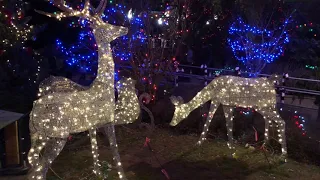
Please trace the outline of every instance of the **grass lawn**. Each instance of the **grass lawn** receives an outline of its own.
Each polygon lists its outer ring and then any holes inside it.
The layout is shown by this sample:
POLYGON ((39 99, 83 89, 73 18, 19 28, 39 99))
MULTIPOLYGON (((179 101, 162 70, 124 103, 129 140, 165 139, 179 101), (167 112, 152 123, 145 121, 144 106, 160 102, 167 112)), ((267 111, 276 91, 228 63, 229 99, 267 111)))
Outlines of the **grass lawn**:
MULTIPOLYGON (((231 151, 228 149, 225 141, 207 140, 202 146, 198 147, 194 146, 198 139, 199 135, 180 135, 168 129, 158 129, 153 133, 149 137, 145 131, 137 129, 129 129, 122 127, 116 127, 119 150, 126 175, 129 180, 165 180, 158 163, 150 150, 143 146, 147 135, 151 140, 150 144, 159 160, 163 165, 172 180, 204 180, 227 179, 251 180, 284 179, 293 179, 320 180, 320 167, 299 163, 289 159, 288 163, 281 163, 278 157, 267 155, 272 165, 270 167, 264 155, 261 151, 253 151, 243 147, 237 147, 238 159, 231 158, 231 151)), ((88 137, 82 136, 80 139, 77 135, 76 140, 71 141, 53 163, 52 170, 63 179, 69 180, 92 179, 97 179, 92 173, 92 160, 90 146, 88 137)), ((100 160, 114 164, 107 140, 101 135, 98 140, 98 144, 100 148, 100 160)), ((118 179, 116 170, 113 167, 109 174, 109 180, 118 179)), ((59 180, 49 169, 48 180, 59 180)))

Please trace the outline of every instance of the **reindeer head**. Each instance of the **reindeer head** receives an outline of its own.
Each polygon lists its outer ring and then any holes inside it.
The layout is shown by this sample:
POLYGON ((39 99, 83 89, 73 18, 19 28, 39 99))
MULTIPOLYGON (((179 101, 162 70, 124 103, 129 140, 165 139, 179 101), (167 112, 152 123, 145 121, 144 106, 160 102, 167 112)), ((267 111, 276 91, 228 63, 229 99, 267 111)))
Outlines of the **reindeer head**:
POLYGON ((82 18, 89 21, 97 42, 99 45, 99 41, 104 41, 110 42, 117 38, 118 37, 125 35, 128 33, 128 29, 124 27, 112 25, 102 20, 101 16, 106 8, 107 2, 106 0, 101 0, 100 3, 97 8, 94 9, 90 4, 89 0, 85 0, 84 8, 80 11, 72 9, 73 8, 66 6, 64 0, 51 0, 55 6, 59 8, 62 12, 54 14, 37 10, 35 11, 39 13, 45 15, 49 17, 54 17, 60 20, 63 18, 68 17, 74 16, 77 17, 82 18))
POLYGON ((170 99, 171 101, 175 107, 175 109, 173 117, 171 122, 170 123, 171 126, 175 126, 180 123, 183 119, 184 119, 189 115, 186 112, 186 108, 187 108, 185 104, 183 104, 184 102, 183 98, 181 96, 175 97, 176 96, 171 96, 170 99))

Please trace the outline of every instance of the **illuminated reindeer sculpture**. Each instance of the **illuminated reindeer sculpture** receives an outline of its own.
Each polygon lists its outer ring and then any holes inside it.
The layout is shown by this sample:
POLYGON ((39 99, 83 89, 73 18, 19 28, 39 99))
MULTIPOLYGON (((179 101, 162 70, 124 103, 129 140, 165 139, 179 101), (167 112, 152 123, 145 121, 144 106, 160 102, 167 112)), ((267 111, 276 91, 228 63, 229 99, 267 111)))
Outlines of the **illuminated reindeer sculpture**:
POLYGON ((85 0, 84 8, 80 11, 78 11, 66 6, 62 0, 55 0, 54 5, 64 12, 54 14, 38 11, 38 13, 59 19, 72 16, 80 17, 89 21, 98 46, 98 68, 96 78, 89 87, 83 87, 63 77, 51 77, 42 82, 39 89, 39 94, 40 98, 34 102, 34 106, 30 115, 30 129, 32 145, 28 157, 29 163, 32 165, 33 169, 29 177, 31 179, 46 179, 46 173, 51 164, 61 151, 71 133, 83 132, 89 130, 89 133, 91 141, 94 167, 94 173, 100 177, 105 178, 99 169, 100 165, 98 158, 98 150, 96 138, 96 128, 108 124, 107 129, 110 144, 117 166, 120 179, 126 179, 121 164, 118 152, 114 129, 114 124, 120 124, 133 122, 139 115, 140 111, 139 102, 135 93, 134 82, 131 78, 118 82, 119 98, 117 104, 115 103, 114 72, 114 63, 110 46, 110 42, 119 37, 127 34, 127 28, 112 25, 105 22, 100 18, 106 7, 106 0, 102 0, 99 5, 95 10, 90 6, 89 0, 85 0), (40 152, 45 147, 45 151, 40 159, 40 152))
POLYGON ((283 119, 281 119, 276 109, 276 92, 274 86, 274 81, 277 76, 270 79, 264 78, 246 78, 231 76, 222 76, 213 80, 193 98, 190 102, 183 104, 183 101, 181 97, 171 97, 171 101, 175 106, 175 110, 173 118, 170 124, 171 126, 175 126, 188 116, 192 111, 208 101, 211 101, 210 109, 207 118, 206 122, 204 125, 204 129, 197 144, 201 145, 205 139, 211 121, 215 112, 220 104, 222 104, 226 119, 227 132, 228 136, 228 146, 230 149, 234 149, 233 142, 233 111, 234 107, 253 108, 263 116, 265 120, 265 143, 267 142, 270 123, 273 121, 277 123, 279 135, 279 141, 282 146, 282 155, 285 157, 287 153, 285 130, 285 123, 283 119))

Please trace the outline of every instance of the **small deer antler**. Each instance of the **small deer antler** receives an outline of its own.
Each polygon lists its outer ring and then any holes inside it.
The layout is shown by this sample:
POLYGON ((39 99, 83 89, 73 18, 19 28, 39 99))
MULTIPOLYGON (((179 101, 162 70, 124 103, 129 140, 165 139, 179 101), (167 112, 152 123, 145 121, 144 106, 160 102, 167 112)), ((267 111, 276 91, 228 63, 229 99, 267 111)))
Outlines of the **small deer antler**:
POLYGON ((86 17, 84 18, 88 19, 90 18, 89 11, 90 5, 89 0, 85 0, 85 2, 83 10, 81 11, 74 10, 74 9, 65 5, 65 1, 63 0, 53 0, 53 5, 60 9, 60 10, 64 12, 62 12, 54 14, 55 13, 50 13, 38 10, 34 10, 37 12, 41 14, 45 15, 49 17, 54 17, 60 20, 62 19, 60 18, 75 16, 82 17, 86 17))
POLYGON ((107 3, 107 1, 105 0, 101 0, 99 5, 98 6, 95 10, 94 13, 99 17, 102 15, 106 7, 107 3))

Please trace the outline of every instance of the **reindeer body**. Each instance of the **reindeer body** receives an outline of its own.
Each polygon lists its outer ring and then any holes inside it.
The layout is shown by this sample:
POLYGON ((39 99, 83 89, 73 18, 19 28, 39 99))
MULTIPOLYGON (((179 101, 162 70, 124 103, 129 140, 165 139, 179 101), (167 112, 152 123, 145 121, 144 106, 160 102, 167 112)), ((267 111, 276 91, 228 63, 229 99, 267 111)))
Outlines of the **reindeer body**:
POLYGON ((86 0, 82 11, 76 11, 69 7, 65 6, 63 0, 55 0, 55 5, 65 12, 58 14, 52 14, 39 11, 39 13, 58 18, 70 16, 76 16, 89 20, 98 46, 98 69, 96 78, 90 87, 83 87, 66 78, 60 77, 51 77, 43 82, 40 87, 39 92, 40 97, 34 104, 30 117, 30 126, 32 146, 28 155, 29 162, 33 167, 33 171, 28 178, 33 179, 45 179, 48 168, 64 147, 67 137, 71 134, 89 130, 91 141, 94 164, 94 173, 105 179, 99 169, 100 165, 98 158, 96 135, 96 128, 106 124, 110 124, 106 129, 117 166, 120 179, 126 179, 124 175, 119 156, 115 139, 114 124, 127 123, 133 122, 138 116, 140 112, 138 99, 135 93, 134 83, 131 79, 123 80, 123 86, 119 90, 122 95, 119 100, 123 103, 119 108, 128 110, 126 116, 119 112, 116 114, 116 109, 114 85, 114 64, 110 46, 110 42, 120 36, 127 34, 127 28, 112 25, 102 21, 101 16, 105 8, 107 2, 102 0, 95 13, 92 17, 89 10, 90 5, 89 0, 86 0), (40 152, 45 146, 45 152, 40 160, 40 152), (128 116, 132 115, 129 120, 125 121, 121 119, 128 116), (124 104, 129 108, 124 108, 124 104))
POLYGON ((268 139, 269 124, 274 121, 279 125, 279 141, 282 145, 282 151, 283 155, 286 155, 287 151, 285 139, 285 122, 280 117, 276 110, 276 94, 274 84, 268 78, 245 78, 233 76, 221 76, 213 80, 190 101, 184 105, 180 97, 180 100, 174 97, 171 98, 172 102, 176 105, 174 115, 170 125, 174 126, 184 119, 195 109, 206 102, 211 101, 211 105, 204 128, 204 129, 198 142, 199 145, 204 141, 209 128, 209 126, 215 112, 220 104, 222 103, 225 114, 227 126, 228 137, 229 141, 228 144, 229 148, 233 149, 233 138, 232 134, 233 128, 233 108, 236 107, 253 108, 265 117, 265 138, 268 139))
POLYGON ((222 76, 215 79, 209 84, 192 99, 187 105, 198 105, 194 107, 190 106, 194 109, 207 102, 211 100, 224 105, 228 106, 251 107, 262 107, 271 106, 275 105, 276 101, 276 93, 273 84, 266 78, 244 78, 233 76, 222 76))

